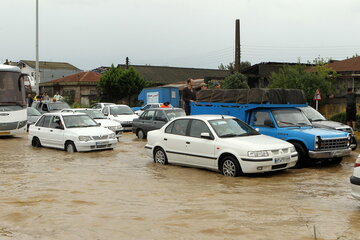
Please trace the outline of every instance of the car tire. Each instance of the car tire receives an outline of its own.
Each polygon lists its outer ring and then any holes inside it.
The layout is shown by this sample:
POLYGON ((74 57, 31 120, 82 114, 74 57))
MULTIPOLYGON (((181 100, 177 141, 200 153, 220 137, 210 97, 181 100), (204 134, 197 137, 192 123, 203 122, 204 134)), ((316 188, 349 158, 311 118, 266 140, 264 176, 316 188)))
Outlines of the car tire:
POLYGON ((295 166, 294 167, 296 168, 300 168, 308 166, 309 162, 309 158, 307 152, 302 144, 297 142, 291 142, 294 146, 298 154, 298 159, 295 166))
POLYGON ((154 162, 157 163, 164 165, 168 164, 168 162, 167 157, 165 151, 161 148, 159 147, 155 149, 154 154, 154 162))
POLYGON ((42 146, 40 141, 38 137, 33 137, 32 141, 32 145, 33 147, 37 147, 38 148, 42 146))
POLYGON ((146 135, 142 129, 138 129, 137 134, 138 139, 145 139, 146 137, 146 135))
POLYGON ((242 170, 238 161, 234 157, 230 156, 225 156, 221 163, 221 171, 224 176, 231 177, 236 177, 241 175, 242 171, 242 170))
POLYGON ((70 141, 66 143, 65 147, 65 151, 70 153, 77 152, 77 150, 74 143, 70 141))

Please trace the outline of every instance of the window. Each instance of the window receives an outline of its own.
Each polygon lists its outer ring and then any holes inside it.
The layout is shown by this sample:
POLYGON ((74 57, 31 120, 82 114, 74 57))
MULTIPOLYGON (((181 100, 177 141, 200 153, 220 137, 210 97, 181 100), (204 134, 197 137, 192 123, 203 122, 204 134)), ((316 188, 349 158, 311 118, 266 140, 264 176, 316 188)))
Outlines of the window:
POLYGON ((190 136, 192 137, 196 137, 200 138, 201 137, 201 133, 206 132, 211 134, 211 133, 205 122, 204 122, 200 120, 192 120, 192 122, 190 128, 190 136))
POLYGON ((108 115, 109 111, 107 107, 106 106, 103 110, 104 115, 108 115))
POLYGON ((40 120, 37 122, 35 126, 42 126, 45 118, 45 116, 42 116, 40 120))
POLYGON ((44 111, 48 111, 48 105, 44 103, 42 107, 43 112, 44 111))
POLYGON ((268 126, 269 121, 272 122, 271 120, 268 112, 256 112, 254 118, 254 126, 268 126))
POLYGON ((141 115, 141 119, 146 120, 152 120, 155 114, 155 111, 154 110, 151 110, 147 111, 143 114, 141 115))
POLYGON ((53 116, 53 117, 50 122, 50 128, 54 128, 58 127, 62 125, 61 122, 61 120, 59 116, 53 116))
POLYGON ((155 116, 155 120, 158 121, 165 121, 167 120, 165 115, 163 111, 161 110, 157 111, 156 110, 155 116))
POLYGON ((52 117, 53 116, 45 116, 44 120, 41 125, 43 127, 49 127, 50 121, 52 117))
POLYGON ((173 129, 174 122, 173 122, 167 126, 165 130, 165 133, 171 133, 172 131, 172 127, 173 129))
POLYGON ((189 120, 187 119, 180 119, 182 120, 178 120, 174 122, 174 127, 173 125, 172 132, 170 133, 178 135, 183 135, 183 137, 186 133, 186 131, 188 124, 189 120))

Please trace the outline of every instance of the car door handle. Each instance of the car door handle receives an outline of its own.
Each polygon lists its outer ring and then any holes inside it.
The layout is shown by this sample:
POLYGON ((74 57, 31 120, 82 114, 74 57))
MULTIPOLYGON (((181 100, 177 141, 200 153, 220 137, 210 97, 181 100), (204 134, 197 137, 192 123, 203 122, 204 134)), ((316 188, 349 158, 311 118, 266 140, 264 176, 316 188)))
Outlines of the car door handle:
POLYGON ((37 129, 40 130, 40 128, 37 129))
POLYGON ((165 141, 167 141, 167 138, 164 138, 165 141))
POLYGON ((53 132, 53 130, 50 130, 50 132, 53 132))
POLYGON ((190 142, 186 142, 186 144, 190 144, 190 142))

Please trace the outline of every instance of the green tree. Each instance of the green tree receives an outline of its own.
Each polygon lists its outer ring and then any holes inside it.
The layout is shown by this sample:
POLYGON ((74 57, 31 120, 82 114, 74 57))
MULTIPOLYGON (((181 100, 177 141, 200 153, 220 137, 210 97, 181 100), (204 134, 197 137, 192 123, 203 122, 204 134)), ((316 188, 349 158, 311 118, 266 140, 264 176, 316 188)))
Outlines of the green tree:
MULTIPOLYGON (((221 63, 218 67, 219 70, 228 70, 232 73, 236 72, 235 71, 235 64, 234 62, 230 62, 228 65, 225 65, 221 63)), ((251 63, 248 61, 243 61, 245 62, 240 62, 240 69, 241 71, 251 66, 251 63)))
POLYGON ((225 89, 248 89, 249 87, 247 82, 247 78, 244 74, 238 73, 237 72, 233 74, 225 78, 225 79, 222 84, 222 88, 225 89))
POLYGON ((108 101, 115 102, 123 98, 127 98, 129 105, 132 96, 138 94, 141 90, 149 85, 147 81, 137 72, 132 67, 124 70, 120 67, 115 67, 112 64, 109 69, 103 73, 98 84, 99 93, 101 101, 108 101))
POLYGON ((294 66, 286 65, 277 72, 271 73, 269 80, 270 83, 269 86, 271 88, 300 89, 304 91, 308 100, 312 99, 317 88, 319 88, 323 96, 327 96, 334 92, 333 84, 337 76, 336 72, 331 69, 326 67, 326 65, 317 65, 313 67, 308 67, 299 64, 294 66))

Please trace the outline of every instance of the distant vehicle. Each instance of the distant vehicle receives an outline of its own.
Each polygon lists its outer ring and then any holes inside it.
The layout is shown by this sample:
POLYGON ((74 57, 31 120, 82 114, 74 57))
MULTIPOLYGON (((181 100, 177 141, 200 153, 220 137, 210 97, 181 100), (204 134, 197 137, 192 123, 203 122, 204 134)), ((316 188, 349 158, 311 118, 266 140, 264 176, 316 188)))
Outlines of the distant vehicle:
POLYGON ((360 156, 359 154, 356 160, 354 165, 353 174, 350 179, 352 192, 352 196, 357 199, 360 200, 360 156))
POLYGON ((306 106, 308 107, 299 107, 299 108, 305 115, 310 121, 314 127, 332 129, 338 130, 349 133, 351 134, 351 138, 350 145, 351 149, 354 150, 357 148, 357 143, 356 136, 352 128, 349 126, 342 123, 329 120, 328 120, 320 113, 316 110, 310 106, 306 106))
POLYGON ((29 107, 27 109, 27 130, 28 130, 30 125, 35 124, 36 121, 40 118, 42 114, 37 110, 35 108, 29 107))
POLYGON ((118 122, 123 126, 124 130, 131 131, 132 129, 132 124, 134 119, 139 117, 131 110, 130 106, 124 105, 108 105, 103 108, 102 112, 108 119, 113 120, 118 122))
POLYGON ((148 155, 153 158, 156 163, 164 164, 171 163, 189 166, 205 168, 221 172, 226 176, 236 177, 243 173, 253 173, 275 171, 289 168, 295 166, 298 156, 294 146, 290 143, 286 142, 282 140, 260 134, 254 129, 240 120, 230 116, 216 115, 198 115, 196 116, 187 116, 174 119, 159 130, 150 131, 147 138, 148 142, 145 147, 148 155))
POLYGON ((0 136, 13 135, 22 133, 26 132, 27 120, 27 107, 25 99, 25 95, 24 80, 25 75, 23 75, 18 67, 5 65, 0 64, 0 136))
POLYGON ((104 149, 113 149, 117 141, 114 132, 108 129, 99 126, 91 117, 84 113, 67 113, 51 113, 43 114, 39 120, 34 125, 30 125, 28 137, 33 147, 40 147, 42 146, 54 148, 63 149, 68 152, 84 151, 88 151, 104 149))
MULTIPOLYGON (((146 104, 146 105, 137 110, 134 110, 137 108, 133 108, 131 109, 135 111, 133 112, 139 116, 146 110, 150 108, 160 108, 163 103, 149 103, 151 104, 146 104)), ((169 107, 171 108, 173 107, 170 103, 169 107)))
POLYGON ((105 106, 114 105, 116 104, 114 103, 98 103, 94 104, 90 107, 93 109, 99 110, 102 111, 105 106))
POLYGON ((133 133, 135 133, 139 139, 142 139, 146 138, 147 132, 153 130, 159 129, 167 123, 167 122, 172 120, 172 119, 186 115, 184 110, 180 108, 152 108, 145 110, 145 112, 138 118, 133 120, 133 124, 132 129, 133 133))
POLYGON ((78 112, 85 113, 88 115, 98 123, 99 123, 101 127, 103 127, 107 128, 115 133, 117 138, 119 139, 121 136, 123 132, 123 128, 121 124, 118 122, 108 119, 107 118, 103 113, 95 109, 77 108, 75 109, 64 109, 60 111, 63 112, 78 112))
POLYGON ((70 107, 66 102, 60 101, 54 101, 47 100, 43 101, 35 101, 33 102, 31 107, 35 108, 36 109, 41 113, 43 114, 44 113, 57 112, 63 109, 70 108, 70 107))

